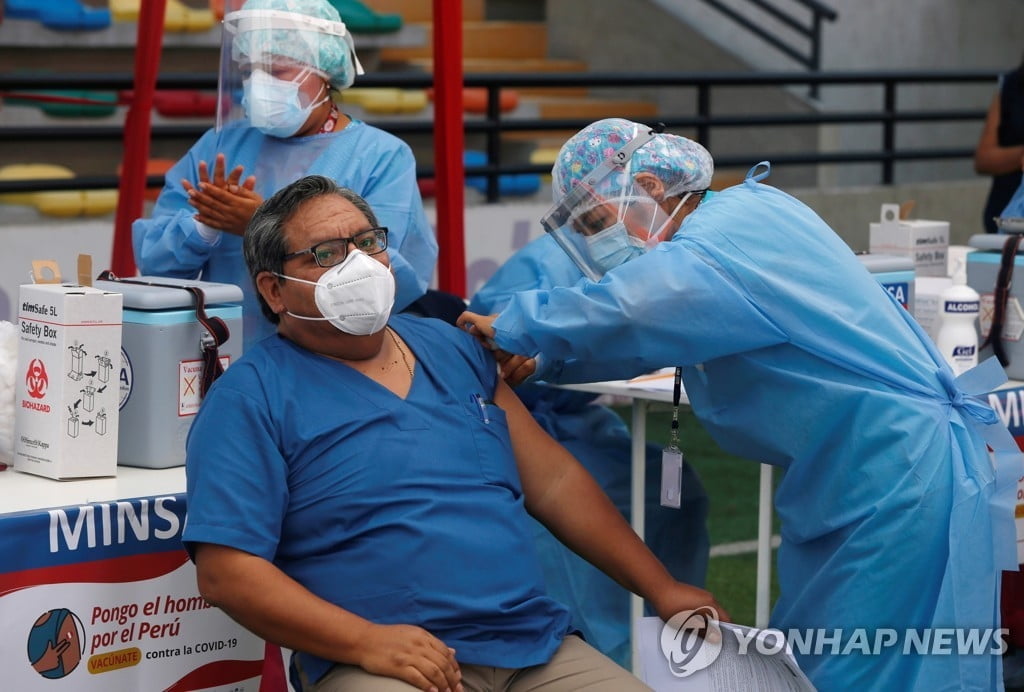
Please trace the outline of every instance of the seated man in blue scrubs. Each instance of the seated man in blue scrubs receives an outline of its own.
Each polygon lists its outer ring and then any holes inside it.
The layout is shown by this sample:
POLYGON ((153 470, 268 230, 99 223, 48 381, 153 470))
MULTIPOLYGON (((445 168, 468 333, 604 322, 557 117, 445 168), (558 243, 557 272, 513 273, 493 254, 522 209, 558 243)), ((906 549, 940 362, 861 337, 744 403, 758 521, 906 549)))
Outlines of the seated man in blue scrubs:
POLYGON ((710 592, 676 581, 643 544, 583 467, 537 425, 527 410, 498 376, 493 357, 470 335, 436 319, 393 314, 395 286, 386 251, 388 234, 364 199, 320 176, 308 176, 282 189, 258 208, 244 236, 245 258, 267 317, 278 331, 252 348, 212 386, 191 428, 187 445, 188 521, 182 537, 194 558, 202 597, 265 639, 293 650, 292 679, 298 688, 322 691, 361 690, 642 690, 648 688, 575 635, 566 608, 546 594, 527 518, 531 516, 624 587, 646 598, 665 621, 682 611, 709 606, 728 619, 710 592))
MULTIPOLYGON (((595 402, 598 395, 535 384, 521 384, 514 389, 540 426, 581 462, 623 514, 630 516, 632 437, 622 419, 611 409, 595 402)), ((591 644, 624 667, 631 660, 629 594, 615 582, 567 548, 541 525, 533 522, 535 539, 549 593, 570 608, 574 624, 591 644)), ((676 579, 701 587, 705 583, 710 547, 707 525, 708 499, 698 474, 687 462, 683 465, 680 508, 660 506, 661 447, 647 444, 645 542, 676 579)), ((549 234, 531 241, 507 260, 470 301, 469 310, 482 314, 500 312, 516 292, 575 285, 584 275, 549 234)), ((693 184, 693 176, 682 173, 678 184, 693 184)))
POLYGON ((438 249, 433 230, 425 215, 415 176, 415 160, 408 145, 394 136, 342 112, 331 96, 347 88, 361 71, 350 33, 329 0, 247 0, 241 9, 226 14, 217 127, 209 130, 165 176, 165 185, 148 219, 135 220, 132 231, 135 259, 142 273, 232 283, 242 287, 245 349, 275 330, 263 317, 242 258, 243 232, 258 203, 285 185, 310 173, 326 176, 366 198, 390 230, 389 251, 397 286, 396 309, 401 310, 423 295, 434 272, 438 249))

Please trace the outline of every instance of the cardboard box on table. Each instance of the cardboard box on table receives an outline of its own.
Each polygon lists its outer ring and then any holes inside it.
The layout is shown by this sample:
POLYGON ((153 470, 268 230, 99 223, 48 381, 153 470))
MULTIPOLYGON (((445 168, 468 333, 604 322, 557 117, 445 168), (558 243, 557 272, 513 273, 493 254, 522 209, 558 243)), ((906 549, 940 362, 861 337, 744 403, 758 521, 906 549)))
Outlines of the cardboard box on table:
POLYGON ((201 403, 200 388, 203 367, 202 352, 206 330, 198 320, 191 293, 179 286, 194 286, 204 291, 206 316, 222 318, 231 333, 228 340, 219 347, 219 360, 225 369, 242 355, 242 291, 237 285, 145 275, 127 280, 170 286, 142 285, 118 281, 95 281, 96 287, 123 292, 124 297, 123 336, 119 359, 121 430, 117 461, 120 465, 154 468, 167 468, 184 464, 185 443, 192 420, 201 403))
POLYGON ((869 223, 869 251, 874 254, 884 254, 906 256, 913 260, 916 276, 947 276, 947 250, 949 243, 949 223, 945 221, 938 221, 915 219, 900 219, 900 205, 892 204, 882 204, 880 221, 869 223))
POLYGON ((118 409, 119 391, 116 370, 111 367, 121 347, 122 300, 119 293, 74 284, 39 283, 20 286, 19 295, 19 342, 14 466, 17 470, 56 479, 115 476, 118 450, 118 409))

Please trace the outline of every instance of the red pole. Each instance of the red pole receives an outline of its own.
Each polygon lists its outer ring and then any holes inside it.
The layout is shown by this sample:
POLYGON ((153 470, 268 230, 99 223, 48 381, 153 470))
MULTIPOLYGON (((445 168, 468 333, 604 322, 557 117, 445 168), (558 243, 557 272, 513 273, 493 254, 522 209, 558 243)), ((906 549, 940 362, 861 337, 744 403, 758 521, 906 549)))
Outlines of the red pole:
POLYGON ((127 112, 123 140, 123 155, 110 268, 118 276, 135 276, 136 270, 132 248, 131 226, 133 221, 142 216, 146 183, 146 165, 149 157, 151 126, 150 118, 161 54, 166 0, 147 0, 141 3, 137 31, 137 42, 135 54, 133 99, 127 112))
POLYGON ((466 275, 464 223, 464 156, 462 58, 462 0, 433 0, 433 38, 435 106, 434 154, 435 162, 437 229, 437 237, 440 250, 438 264, 438 285, 441 290, 466 298, 466 275))

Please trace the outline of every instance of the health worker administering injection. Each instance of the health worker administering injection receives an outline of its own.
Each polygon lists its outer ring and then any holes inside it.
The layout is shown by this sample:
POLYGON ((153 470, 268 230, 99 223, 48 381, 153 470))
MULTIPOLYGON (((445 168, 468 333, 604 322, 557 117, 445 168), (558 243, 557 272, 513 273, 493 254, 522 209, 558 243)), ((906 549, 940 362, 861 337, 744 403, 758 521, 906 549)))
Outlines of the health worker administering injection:
POLYGON ((632 377, 661 367, 682 366, 685 389, 695 414, 724 451, 785 469, 774 498, 783 536, 777 559, 781 591, 770 624, 783 630, 839 632, 839 644, 795 652, 801 666, 820 690, 879 689, 996 689, 1002 679, 999 647, 964 655, 932 655, 903 647, 905 633, 933 628, 997 628, 1001 569, 1016 569, 1012 494, 1022 469, 1020 452, 982 396, 1006 379, 994 359, 956 378, 926 334, 869 273, 842 239, 806 204, 763 182, 771 167, 758 163, 740 184, 713 194, 707 190, 714 169, 711 155, 696 142, 619 118, 591 124, 565 142, 553 168, 554 206, 542 223, 590 280, 570 287, 518 292, 497 315, 464 314, 459 321, 497 350, 503 373, 512 384, 527 378, 566 383, 632 377), (849 646, 886 628, 897 632, 899 646, 849 646))

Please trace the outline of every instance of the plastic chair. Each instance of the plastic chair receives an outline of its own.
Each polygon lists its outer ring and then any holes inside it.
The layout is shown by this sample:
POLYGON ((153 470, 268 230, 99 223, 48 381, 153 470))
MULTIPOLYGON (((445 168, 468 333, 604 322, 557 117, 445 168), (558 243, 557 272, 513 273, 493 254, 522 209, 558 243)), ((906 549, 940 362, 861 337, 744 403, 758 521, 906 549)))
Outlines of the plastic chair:
MULTIPOLYGON (((557 158, 560 149, 551 147, 540 147, 531 152, 529 161, 532 164, 553 166, 557 158)), ((542 182, 551 182, 551 174, 542 174, 541 177, 542 182)))
MULTIPOLYGON (((17 180, 58 179, 69 179, 74 177, 72 170, 64 166, 53 164, 35 164, 11 164, 0 167, 0 180, 10 181, 17 180)), ((0 201, 11 204, 18 204, 34 206, 34 197, 37 193, 27 192, 25 193, 6 193, 0 194, 0 201)))
POLYGON ((403 22, 401 16, 397 14, 378 14, 358 0, 329 0, 339 13, 348 30, 354 33, 381 34, 397 32, 401 29, 403 22))
MULTIPOLYGON (((499 176, 498 189, 500 196, 527 196, 537 193, 541 186, 540 176, 536 174, 505 174, 499 176)), ((482 166, 487 164, 487 156, 483 151, 469 150, 464 153, 464 164, 467 168, 471 166, 482 166)), ((487 178, 483 176, 472 176, 465 179, 466 186, 477 190, 483 194, 487 194, 487 178)))
POLYGON ((154 94, 154 108, 159 114, 169 117, 211 117, 216 114, 217 106, 217 98, 215 94, 202 92, 197 90, 160 90, 154 94))
MULTIPOLYGON (((211 117, 216 114, 217 98, 215 94, 207 93, 197 90, 184 90, 164 89, 155 91, 153 98, 153 109, 158 113, 166 117, 211 117)), ((120 92, 122 102, 131 102, 134 93, 131 89, 120 92)))
POLYGON ((104 102, 104 105, 96 104, 61 103, 38 100, 31 98, 8 97, 4 100, 9 105, 31 106, 39 108, 46 115, 59 118, 98 118, 110 116, 115 113, 118 105, 118 97, 115 93, 81 90, 31 90, 20 93, 44 96, 49 96, 85 99, 93 101, 104 102))
POLYGON ((340 98, 342 103, 351 103, 359 106, 368 112, 378 114, 406 114, 419 112, 425 109, 427 105, 427 96, 425 90, 409 90, 390 88, 349 88, 342 91, 340 98))
POLYGON ((7 18, 35 20, 47 28, 60 31, 99 30, 107 28, 111 25, 111 12, 106 9, 85 7, 77 0, 7 0, 3 5, 3 13, 7 18))
MULTIPOLYGON (((184 32, 204 32, 209 30, 217 23, 212 9, 194 9, 186 5, 179 0, 166 0, 164 27, 166 31, 179 33, 184 32)), ((138 21, 142 0, 110 0, 110 6, 114 19, 119 22, 129 22, 138 21)))
MULTIPOLYGON (((487 110, 487 88, 463 88, 463 110, 468 113, 486 114, 487 110)), ((499 108, 501 112, 509 112, 518 108, 519 94, 515 90, 503 89, 499 94, 499 108)), ((430 100, 434 101, 434 89, 427 89, 427 95, 430 100)))
MULTIPOLYGON (((32 206, 45 215, 61 217, 69 217, 103 215, 113 212, 117 206, 117 190, 61 190, 18 193, 0 193, 0 202, 32 206)), ((12 164, 0 168, 0 180, 66 179, 75 178, 74 173, 66 167, 52 164, 12 164)))
POLYGON ((420 194, 423 199, 436 197, 436 190, 437 186, 435 178, 430 177, 430 178, 417 178, 417 184, 420 194))

